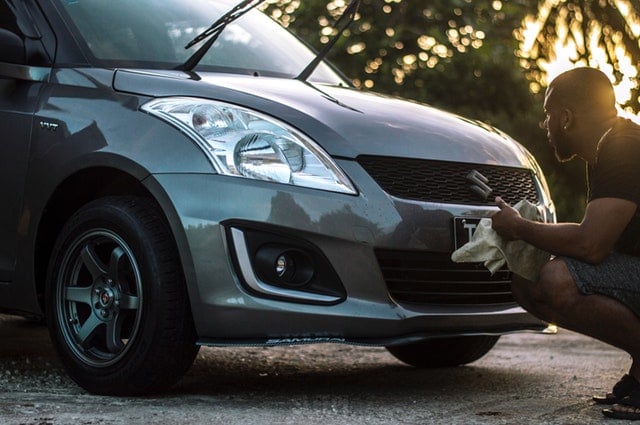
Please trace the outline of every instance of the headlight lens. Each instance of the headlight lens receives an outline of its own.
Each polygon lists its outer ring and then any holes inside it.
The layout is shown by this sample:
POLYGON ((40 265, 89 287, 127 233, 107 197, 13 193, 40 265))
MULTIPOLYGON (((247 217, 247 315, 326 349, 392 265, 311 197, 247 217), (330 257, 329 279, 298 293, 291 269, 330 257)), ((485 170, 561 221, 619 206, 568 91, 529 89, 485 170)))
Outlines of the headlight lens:
POLYGON ((311 139, 288 125, 275 119, 251 110, 226 103, 194 98, 175 97, 155 99, 143 105, 141 109, 178 127, 202 147, 219 173, 228 175, 289 184, 350 194, 357 194, 356 190, 348 178, 329 156, 311 139))

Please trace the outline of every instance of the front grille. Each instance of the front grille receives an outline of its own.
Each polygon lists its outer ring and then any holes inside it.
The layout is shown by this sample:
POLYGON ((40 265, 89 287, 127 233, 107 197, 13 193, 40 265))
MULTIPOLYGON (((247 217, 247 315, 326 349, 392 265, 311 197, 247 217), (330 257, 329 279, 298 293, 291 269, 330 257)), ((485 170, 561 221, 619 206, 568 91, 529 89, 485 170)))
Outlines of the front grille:
POLYGON ((514 204, 522 199, 526 199, 534 204, 538 204, 538 194, 532 172, 526 169, 501 166, 403 158, 372 156, 360 156, 357 160, 372 178, 389 194, 399 198, 431 202, 482 205, 495 205, 494 196, 500 196, 509 203, 514 204), (488 185, 494 190, 487 200, 482 200, 470 190, 470 184, 465 177, 474 169, 489 179, 488 185))
POLYGON ((442 305, 484 305, 507 304, 515 302, 510 289, 511 273, 506 269, 500 270, 493 275, 481 264, 473 263, 453 263, 450 259, 450 255, 445 253, 434 253, 415 251, 401 251, 377 250, 376 255, 391 296, 399 303, 442 305))

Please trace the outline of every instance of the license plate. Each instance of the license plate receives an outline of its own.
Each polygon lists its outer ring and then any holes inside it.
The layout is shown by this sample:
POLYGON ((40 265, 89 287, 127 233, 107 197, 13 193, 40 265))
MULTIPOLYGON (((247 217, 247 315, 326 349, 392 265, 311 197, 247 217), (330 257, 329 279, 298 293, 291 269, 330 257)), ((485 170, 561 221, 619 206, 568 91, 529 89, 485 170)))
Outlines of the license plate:
POLYGON ((459 248, 468 242, 475 231, 480 221, 480 218, 470 218, 454 217, 454 235, 455 249, 459 248))

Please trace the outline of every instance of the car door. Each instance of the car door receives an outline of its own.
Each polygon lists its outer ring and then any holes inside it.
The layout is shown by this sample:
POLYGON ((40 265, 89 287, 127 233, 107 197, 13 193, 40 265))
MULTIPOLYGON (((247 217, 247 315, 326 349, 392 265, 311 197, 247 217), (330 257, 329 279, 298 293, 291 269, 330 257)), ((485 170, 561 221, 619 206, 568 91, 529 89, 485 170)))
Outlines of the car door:
POLYGON ((23 211, 22 203, 24 185, 28 161, 29 146, 33 117, 39 93, 49 69, 40 65, 48 63, 38 33, 22 1, 0 0, 0 283, 12 282, 16 261, 16 245, 21 223, 28 219, 28 211, 23 211))

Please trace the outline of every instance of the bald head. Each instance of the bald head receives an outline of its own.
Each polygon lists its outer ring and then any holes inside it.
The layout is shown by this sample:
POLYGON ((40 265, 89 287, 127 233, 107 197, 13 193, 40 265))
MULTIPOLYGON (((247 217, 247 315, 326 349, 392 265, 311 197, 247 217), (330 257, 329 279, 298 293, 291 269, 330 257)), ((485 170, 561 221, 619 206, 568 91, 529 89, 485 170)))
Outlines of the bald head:
POLYGON ((584 67, 573 69, 565 72, 556 77, 549 86, 547 93, 547 97, 553 97, 553 103, 560 107, 570 109, 576 113, 597 114, 603 118, 607 118, 617 114, 615 104, 615 96, 612 84, 606 75, 597 69, 584 67))
POLYGON ((553 80, 547 89, 544 104, 546 118, 544 123, 550 143, 554 147, 557 158, 561 161, 567 161, 577 155, 590 163, 597 160, 597 147, 600 140, 605 131, 614 125, 617 115, 613 86, 605 74, 598 70, 591 68, 577 68, 561 74, 553 80))

